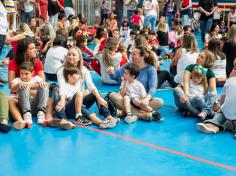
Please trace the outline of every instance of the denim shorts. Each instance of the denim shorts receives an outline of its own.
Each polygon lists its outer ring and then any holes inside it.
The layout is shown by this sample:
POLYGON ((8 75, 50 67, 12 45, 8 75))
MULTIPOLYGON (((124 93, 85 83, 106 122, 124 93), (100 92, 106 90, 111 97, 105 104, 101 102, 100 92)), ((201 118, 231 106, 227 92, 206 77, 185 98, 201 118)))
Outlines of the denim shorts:
MULTIPOLYGON (((76 112, 75 105, 76 93, 71 100, 66 102, 65 110, 66 116, 71 118, 75 118, 76 112)), ((85 107, 87 106, 82 105, 81 111, 83 116, 86 118, 89 118, 90 115, 94 113, 85 107)))

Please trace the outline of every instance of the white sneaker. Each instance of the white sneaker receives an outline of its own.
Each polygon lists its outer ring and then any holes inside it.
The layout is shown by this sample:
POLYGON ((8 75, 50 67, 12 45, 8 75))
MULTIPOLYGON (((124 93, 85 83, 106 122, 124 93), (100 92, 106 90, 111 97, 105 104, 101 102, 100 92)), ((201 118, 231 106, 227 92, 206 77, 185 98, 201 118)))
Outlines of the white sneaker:
POLYGON ((104 120, 99 126, 99 127, 104 129, 109 128, 113 128, 114 127, 119 123, 120 119, 118 118, 112 118, 108 120, 104 120))
POLYGON ((42 111, 38 111, 37 116, 37 123, 39 124, 43 124, 43 123, 45 120, 45 113, 42 111))
POLYGON ((0 123, 1 124, 8 125, 8 121, 6 120, 2 120, 0 123))
POLYGON ((137 116, 129 115, 127 116, 126 116, 124 120, 125 120, 125 122, 129 124, 132 123, 136 122, 137 120, 137 116))
POLYGON ((33 124, 32 119, 32 114, 29 112, 27 112, 23 114, 23 118, 26 124, 31 125, 33 124))
POLYGON ((217 132, 212 129, 208 127, 203 123, 198 123, 196 124, 198 131, 205 133, 212 134, 217 134, 215 133, 217 132))

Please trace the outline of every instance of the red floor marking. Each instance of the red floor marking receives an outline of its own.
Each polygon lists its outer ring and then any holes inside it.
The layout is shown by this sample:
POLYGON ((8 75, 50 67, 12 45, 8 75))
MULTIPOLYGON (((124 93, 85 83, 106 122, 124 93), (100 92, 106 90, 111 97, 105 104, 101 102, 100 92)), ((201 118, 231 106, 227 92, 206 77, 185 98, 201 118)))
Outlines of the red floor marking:
POLYGON ((83 128, 90 129, 88 130, 95 131, 101 133, 118 138, 125 140, 142 145, 157 149, 163 151, 177 155, 184 157, 201 162, 216 166, 230 170, 235 171, 236 171, 236 167, 234 167, 218 163, 212 161, 197 157, 187 154, 173 150, 166 148, 162 147, 152 144, 144 142, 138 140, 123 136, 113 133, 98 129, 86 126, 83 126, 77 125, 83 128))

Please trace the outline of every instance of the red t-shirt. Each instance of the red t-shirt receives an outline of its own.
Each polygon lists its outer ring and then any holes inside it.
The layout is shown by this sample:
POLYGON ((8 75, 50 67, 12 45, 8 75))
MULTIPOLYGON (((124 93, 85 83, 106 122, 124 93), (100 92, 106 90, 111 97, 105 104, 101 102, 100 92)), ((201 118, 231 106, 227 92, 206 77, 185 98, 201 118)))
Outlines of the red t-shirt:
POLYGON ((189 4, 190 3, 189 0, 183 0, 182 5, 183 7, 187 7, 189 4))
POLYGON ((59 2, 64 8, 64 0, 59 0, 59 2))
POLYGON ((91 36, 95 36, 96 34, 96 29, 94 28, 90 28, 92 29, 88 29, 88 31, 91 36))
POLYGON ((156 39, 153 41, 148 40, 148 44, 151 46, 154 46, 152 45, 157 46, 159 45, 159 44, 158 40, 156 39))
POLYGON ((103 42, 101 42, 100 47, 98 51, 99 52, 103 51, 105 48, 106 43, 108 38, 107 37, 108 36, 102 37, 106 39, 103 40, 103 42))
POLYGON ((139 25, 141 21, 141 16, 138 14, 133 14, 131 18, 132 23, 135 25, 139 25))
MULTIPOLYGON (((17 64, 15 60, 16 59, 14 59, 10 61, 8 67, 8 71, 14 71, 17 78, 18 77, 20 76, 20 66, 18 65, 17 64)), ((38 74, 39 72, 44 70, 43 65, 41 61, 42 60, 37 59, 36 58, 34 67, 33 76, 39 75, 38 74)))
POLYGON ((83 32, 87 32, 88 30, 88 28, 86 24, 83 24, 82 26, 82 30, 83 32))
POLYGON ((120 62, 120 67, 126 64, 127 62, 128 64, 128 59, 126 57, 122 56, 122 58, 120 62))
POLYGON ((82 52, 86 53, 91 56, 93 56, 93 52, 88 48, 87 47, 83 49, 82 52))

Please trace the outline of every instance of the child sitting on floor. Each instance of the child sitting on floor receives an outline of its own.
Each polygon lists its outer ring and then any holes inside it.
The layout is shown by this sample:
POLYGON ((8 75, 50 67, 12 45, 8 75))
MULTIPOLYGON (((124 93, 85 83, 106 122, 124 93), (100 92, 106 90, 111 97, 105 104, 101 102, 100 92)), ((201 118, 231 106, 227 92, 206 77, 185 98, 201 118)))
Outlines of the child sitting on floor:
MULTIPOLYGON (((226 82, 223 88, 222 93, 220 100, 220 108, 219 106, 218 111, 215 115, 213 119, 206 120, 202 123, 198 123, 197 125, 197 129, 202 132, 207 133, 217 133, 226 129, 231 131, 234 132, 235 138, 236 136, 236 111, 235 107, 236 99, 236 93, 234 92, 236 89, 236 76, 232 73, 231 76, 226 82)), ((236 70, 236 59, 234 62, 234 68, 232 72, 236 70)))
MULTIPOLYGON (((133 105, 135 107, 140 108, 145 111, 153 114, 153 109, 148 105, 144 103, 143 103, 141 99, 145 98, 147 95, 147 93, 144 87, 136 78, 137 77, 139 73, 139 69, 135 64, 131 63, 130 63, 125 66, 125 70, 123 76, 123 80, 121 84, 121 89, 120 93, 123 97, 124 95, 124 105, 126 114, 125 121, 127 123, 132 123, 136 121, 137 121, 137 116, 133 116, 131 112, 131 105, 133 105)), ((155 113, 155 117, 156 121, 161 121, 161 117, 160 114, 155 113)))
MULTIPOLYGON (((197 64, 194 67, 193 71, 191 72, 191 76, 189 86, 189 101, 192 102, 197 102, 199 103, 194 103, 194 107, 200 110, 201 111, 205 106, 205 101, 204 97, 207 91, 208 86, 207 81, 206 75, 207 69, 203 68, 201 65, 197 64)), ((201 112, 197 115, 200 117, 201 117, 201 113, 204 113, 202 112, 201 112)))
MULTIPOLYGON (((101 128, 112 128, 116 126, 116 120, 113 120, 113 118, 108 116, 105 121, 103 121, 97 117, 95 113, 92 112, 83 105, 84 86, 83 81, 83 76, 79 69, 74 66, 70 66, 72 67, 65 67, 63 71, 63 75, 66 81, 65 87, 66 93, 65 91, 66 104, 64 108, 58 112, 58 114, 59 118, 63 118, 64 119, 67 117, 71 117, 75 118, 77 124, 86 125, 93 123, 101 128)), ((68 129, 75 127, 71 124, 67 123, 68 127, 68 129)), ((56 105, 59 102, 55 102, 56 105)))
MULTIPOLYGON (((45 120, 45 115, 49 93, 48 84, 45 82, 38 76, 33 77, 33 69, 34 71, 33 64, 30 62, 25 62, 20 65, 20 77, 16 78, 12 81, 13 85, 11 91, 14 92, 18 100, 18 105, 23 115, 23 118, 25 122, 28 126, 29 128, 32 127, 32 115, 36 115, 37 113, 37 122, 38 124, 42 124, 45 120)), ((22 124, 17 124, 20 125, 22 124)))

